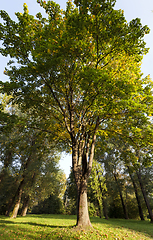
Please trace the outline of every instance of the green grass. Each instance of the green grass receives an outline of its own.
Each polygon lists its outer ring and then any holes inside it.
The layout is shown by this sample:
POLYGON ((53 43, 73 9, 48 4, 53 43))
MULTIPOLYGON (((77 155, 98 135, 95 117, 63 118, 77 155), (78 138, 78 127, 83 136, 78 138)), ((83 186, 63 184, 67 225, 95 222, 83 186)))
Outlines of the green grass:
POLYGON ((4 216, 0 216, 0 240, 7 240, 12 239, 16 240, 19 239, 23 240, 32 239, 46 239, 50 240, 59 239, 67 240, 80 239, 88 239, 92 240, 103 239, 125 240, 129 239, 133 240, 136 239, 138 240, 153 239, 153 225, 148 221, 127 220, 119 219, 114 219, 108 220, 96 218, 90 218, 94 229, 84 230, 79 230, 74 228, 76 221, 76 216, 58 215, 28 215, 25 217, 18 217, 15 219, 10 219, 4 216))

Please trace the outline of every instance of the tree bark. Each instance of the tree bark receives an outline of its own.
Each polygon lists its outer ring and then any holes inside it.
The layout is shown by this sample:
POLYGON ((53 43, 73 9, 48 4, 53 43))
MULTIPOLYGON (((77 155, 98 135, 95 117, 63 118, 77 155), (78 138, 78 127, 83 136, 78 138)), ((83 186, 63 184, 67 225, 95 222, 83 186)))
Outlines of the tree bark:
MULTIPOLYGON (((26 216, 26 214, 27 212, 30 199, 29 193, 28 195, 27 193, 24 198, 24 201, 21 213, 21 216, 26 216)), ((30 186, 31 188, 34 184, 36 176, 36 173, 34 172, 32 177, 30 186)))
POLYGON ((26 214, 27 212, 30 199, 30 196, 28 195, 26 196, 25 196, 23 205, 21 213, 21 216, 26 216, 26 214))
POLYGON ((24 177, 23 179, 20 183, 16 192, 14 196, 10 201, 9 206, 8 204, 8 208, 5 214, 7 216, 9 216, 11 211, 14 204, 15 202, 15 204, 13 212, 14 212, 11 217, 12 219, 13 214, 15 219, 16 216, 17 216, 16 211, 18 212, 17 209, 19 209, 18 204, 20 204, 21 197, 24 183, 25 181, 24 177), (15 213, 16 215, 15 217, 15 213))
POLYGON ((88 227, 86 226, 92 227, 89 217, 88 209, 87 196, 87 181, 88 177, 87 172, 87 161, 85 155, 81 154, 78 154, 78 149, 78 148, 77 144, 74 144, 72 150, 72 158, 73 170, 75 181, 77 188, 77 221, 76 226, 81 227, 88 227), (82 164, 80 164, 80 159, 82 160, 82 164), (79 159, 78 156, 78 155, 79 155, 79 159))
POLYGON ((87 182, 91 172, 92 167, 92 163, 94 155, 94 150, 96 139, 96 131, 98 130, 99 122, 99 117, 97 117, 97 118, 94 129, 92 132, 88 131, 87 133, 85 129, 84 130, 84 125, 82 125, 82 131, 79 131, 77 135, 75 134, 74 121, 74 114, 73 109, 71 113, 70 124, 70 130, 71 128, 70 134, 72 142, 72 167, 76 185, 77 187, 77 223, 76 225, 80 227, 88 227, 86 226, 92 227, 89 217, 88 209, 87 196, 87 182))
POLYGON ((145 221, 142 209, 140 200, 137 187, 133 177, 130 171, 130 169, 128 165, 127 168, 128 166, 128 171, 132 182, 133 184, 134 189, 137 202, 138 206, 139 214, 140 218, 143 222, 144 219, 145 221))
MULTIPOLYGON (((24 163, 23 168, 24 168, 23 170, 22 181, 21 181, 17 190, 8 207, 8 209, 5 214, 7 216, 9 216, 14 203, 15 201, 15 206, 13 210, 13 214, 12 214, 11 218, 15 218, 16 217, 18 212, 21 199, 23 188, 25 184, 25 182, 26 172, 31 162, 32 155, 33 153, 31 152, 26 162, 24 163)), ((35 140, 32 140, 31 147, 35 146, 35 140)), ((34 147, 33 150, 34 152, 34 147)))
POLYGON ((79 188, 78 189, 78 194, 77 211, 77 226, 79 227, 90 226, 92 227, 89 217, 88 209, 87 196, 87 180, 85 179, 83 179, 80 184, 79 188))
POLYGON ((18 213, 19 208, 21 200, 22 193, 22 189, 20 189, 18 193, 16 202, 14 207, 13 212, 10 218, 16 218, 18 213))
POLYGON ((144 200, 146 204, 146 208, 147 206, 149 216, 152 224, 153 222, 153 215, 150 205, 147 195, 145 190, 141 176, 141 172, 139 168, 139 171, 136 171, 137 176, 139 181, 140 186, 144 199, 144 200))
POLYGON ((122 197, 122 192, 118 183, 118 181, 115 173, 114 172, 114 177, 117 185, 118 187, 119 192, 122 205, 125 218, 126 219, 128 219, 128 215, 125 203, 124 202, 123 195, 122 197))

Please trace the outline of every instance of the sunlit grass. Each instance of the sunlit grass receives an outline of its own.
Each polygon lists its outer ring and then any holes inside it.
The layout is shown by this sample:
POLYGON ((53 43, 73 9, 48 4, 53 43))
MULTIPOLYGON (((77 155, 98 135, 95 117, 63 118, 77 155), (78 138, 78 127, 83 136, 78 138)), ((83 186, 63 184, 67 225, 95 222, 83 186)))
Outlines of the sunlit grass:
POLYGON ((59 239, 67 240, 78 239, 114 239, 119 240, 132 239, 130 240, 136 239, 138 240, 153 239, 153 225, 148 221, 127 220, 115 219, 108 220, 96 218, 91 218, 93 229, 86 230, 78 229, 73 228, 76 222, 76 216, 54 215, 28 215, 25 217, 18 217, 15 219, 10 219, 0 215, 0 240, 5 240, 13 239, 15 240, 20 239, 24 240, 31 239, 46 239, 50 240, 59 239))

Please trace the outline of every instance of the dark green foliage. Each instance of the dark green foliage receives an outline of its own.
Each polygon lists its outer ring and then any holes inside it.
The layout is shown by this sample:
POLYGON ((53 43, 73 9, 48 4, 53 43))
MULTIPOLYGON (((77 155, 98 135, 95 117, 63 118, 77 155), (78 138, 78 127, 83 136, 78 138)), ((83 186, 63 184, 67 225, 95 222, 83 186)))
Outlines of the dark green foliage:
POLYGON ((32 210, 32 213, 39 214, 59 214, 63 213, 63 205, 62 201, 58 196, 54 195, 50 195, 50 197, 39 203, 37 204, 39 205, 34 206, 32 210))
POLYGON ((7 173, 5 176, 4 182, 0 183, 0 215, 4 215, 7 209, 8 203, 9 205, 9 200, 14 196, 14 192, 15 192, 17 187, 17 183, 16 178, 12 176, 7 173))
POLYGON ((93 202, 88 202, 89 215, 92 217, 95 217, 100 216, 100 211, 98 207, 98 203, 94 203, 96 202, 95 200, 93 204, 93 202))
MULTIPOLYGON (((116 196, 111 195, 109 198, 109 200, 111 199, 113 200, 109 202, 108 214, 109 218, 124 218, 123 208, 121 202, 119 195, 116 194, 116 196)), ((132 196, 128 195, 128 198, 126 200, 126 206, 128 211, 128 215, 129 219, 139 219, 139 214, 136 200, 134 195, 132 196)))

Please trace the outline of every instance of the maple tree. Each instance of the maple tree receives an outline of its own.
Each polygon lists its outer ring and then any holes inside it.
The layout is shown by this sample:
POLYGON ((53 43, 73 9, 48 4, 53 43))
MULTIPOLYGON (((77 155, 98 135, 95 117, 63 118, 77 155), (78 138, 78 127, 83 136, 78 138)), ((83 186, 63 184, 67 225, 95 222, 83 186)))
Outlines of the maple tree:
MULTIPOLYGON (((3 24, 0 24, 0 38, 2 45, 0 52, 3 56, 9 56, 14 60, 9 62, 9 67, 5 69, 5 74, 9 75, 10 82, 1 83, 1 92, 5 92, 12 95, 12 103, 17 103, 22 112, 27 111, 28 108, 33 120, 33 127, 48 132, 55 136, 54 138, 72 149, 72 166, 76 184, 78 197, 77 210, 77 226, 91 226, 88 212, 87 199, 87 182, 92 168, 92 164, 97 133, 104 134, 107 129, 108 124, 117 120, 122 121, 124 116, 131 117, 136 114, 141 118, 147 118, 152 112, 151 101, 152 103, 152 84, 149 77, 142 79, 140 68, 140 64, 142 57, 148 50, 145 46, 143 38, 145 34, 149 33, 149 28, 141 24, 140 19, 136 18, 127 24, 123 11, 119 10, 114 10, 115 0, 110 1, 106 0, 96 0, 92 1, 88 0, 75 0, 76 7, 74 7, 71 1, 67 1, 66 11, 61 10, 59 5, 52 1, 45 1, 39 0, 38 2, 45 10, 48 18, 43 17, 41 13, 37 13, 36 17, 29 15, 27 6, 24 3, 24 14, 16 13, 19 22, 13 21, 5 11, 1 11, 0 15, 3 20, 3 24)), ((115 129, 116 133, 120 131, 120 129, 115 129)), ((133 128, 137 128, 134 124, 133 128)), ((128 136, 128 129, 126 132, 128 136)))

